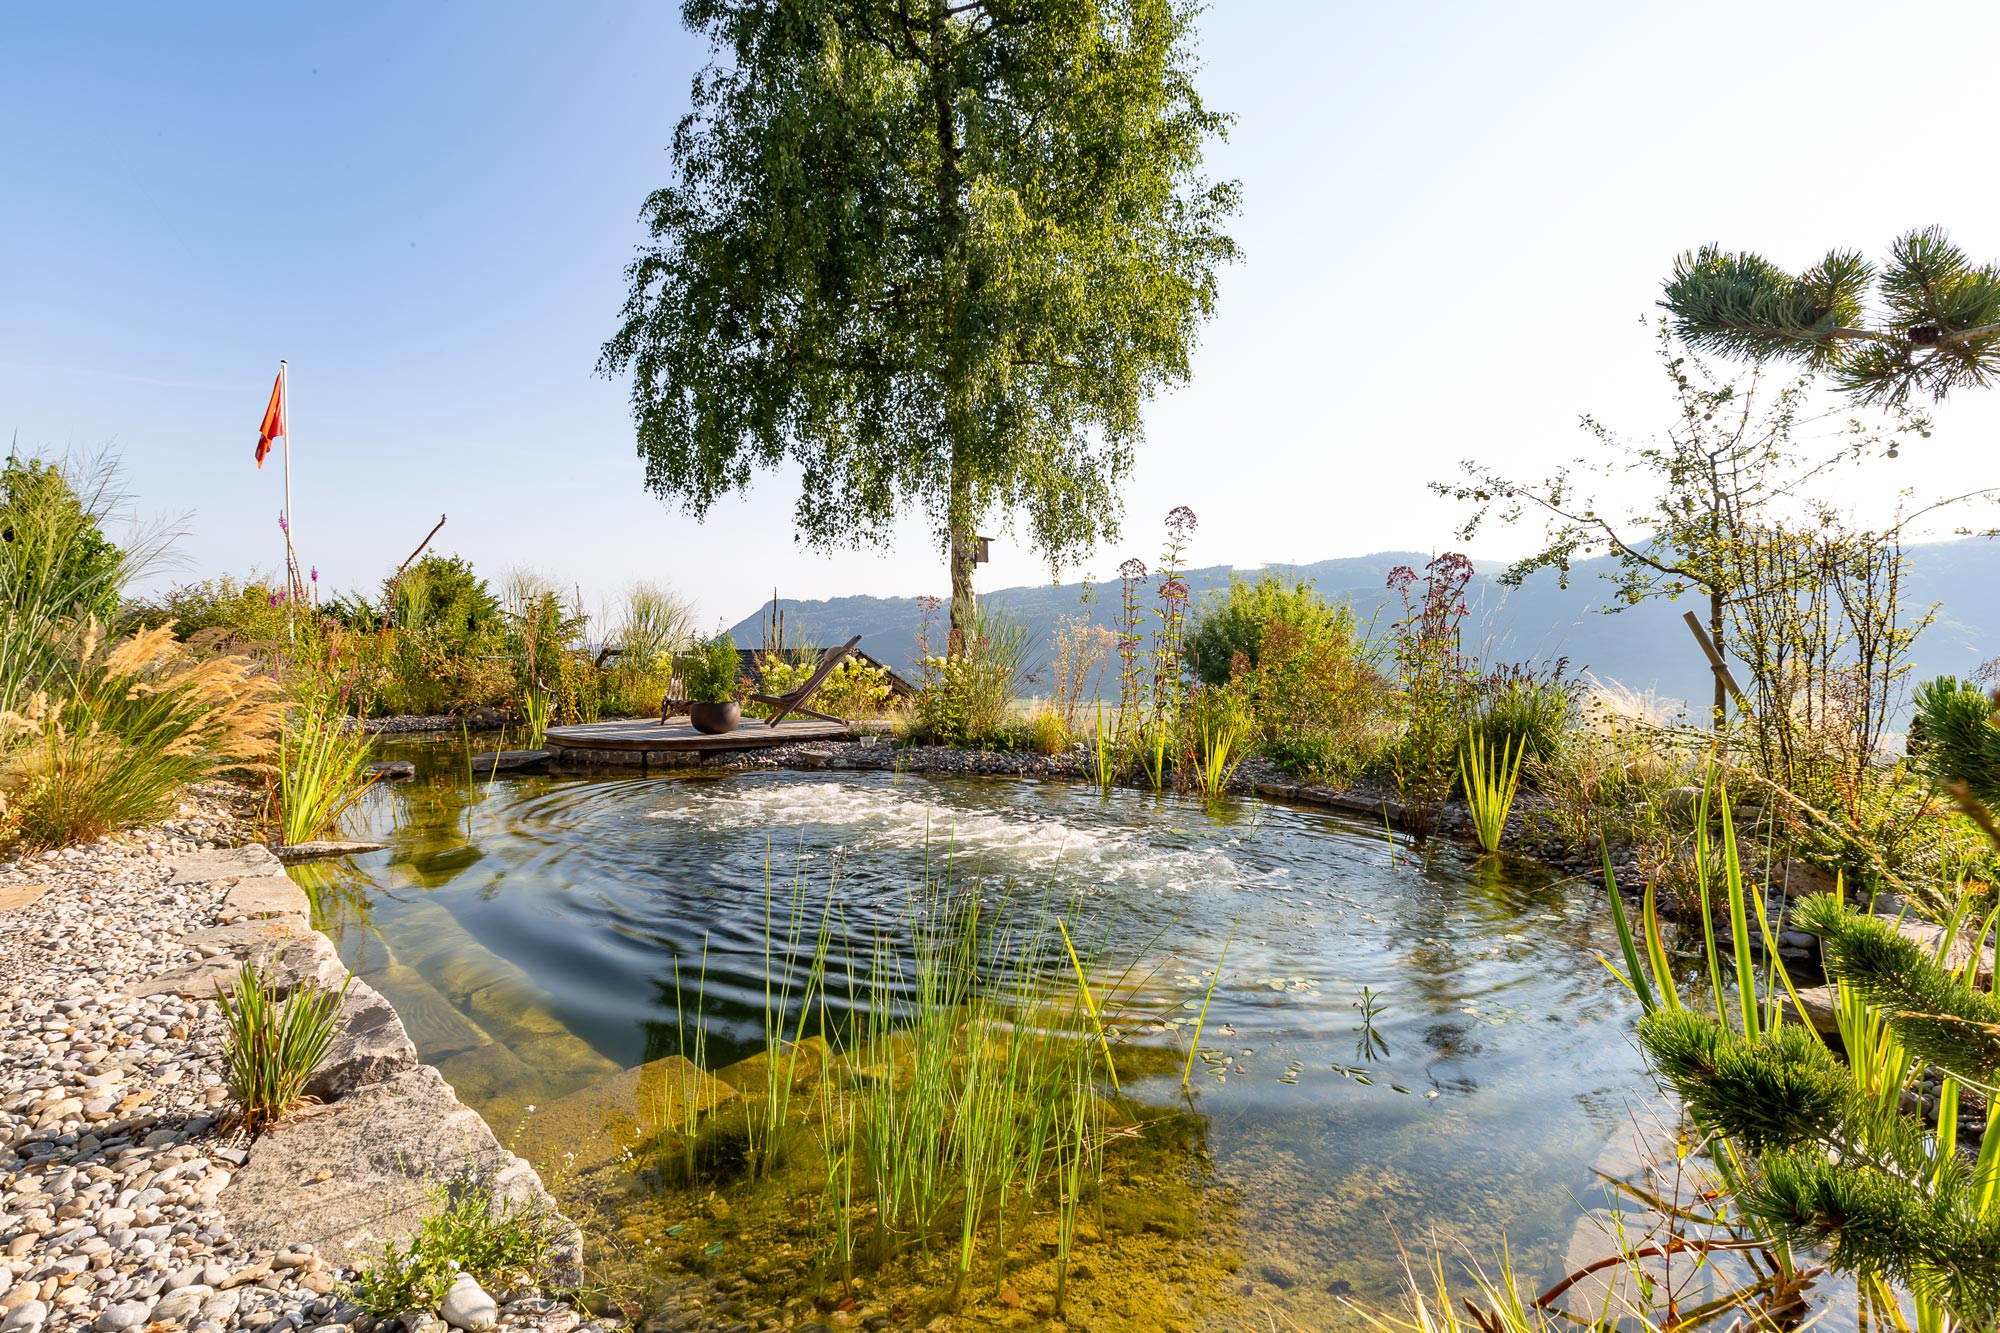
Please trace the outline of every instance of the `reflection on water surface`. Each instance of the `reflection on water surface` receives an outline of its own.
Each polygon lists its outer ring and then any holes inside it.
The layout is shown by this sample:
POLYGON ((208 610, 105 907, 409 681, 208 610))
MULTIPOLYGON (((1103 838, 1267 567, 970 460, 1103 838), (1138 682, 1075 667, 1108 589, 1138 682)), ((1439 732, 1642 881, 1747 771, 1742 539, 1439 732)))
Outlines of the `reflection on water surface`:
MULTIPOLYGON (((349 833, 391 842, 391 849, 316 870, 313 885, 352 965, 397 1004, 420 1049, 506 1137, 537 1147, 530 1112, 678 1050, 674 977, 701 974, 708 1067, 717 1070, 762 1050, 768 896, 784 907, 797 891, 814 920, 831 894, 857 955, 908 928, 911 897, 927 879, 975 886, 1002 910, 1032 916, 1048 904, 1100 940, 1100 977, 1125 1035, 1126 1090, 1156 1127, 1107 1177, 1103 1240, 1076 1284, 1096 1327, 1264 1327, 1266 1309, 1312 1329, 1354 1326, 1346 1300, 1395 1302, 1404 1244, 1491 1257, 1506 1243, 1530 1280, 1559 1268, 1598 1151, 1625 1127, 1631 1095, 1650 1089, 1629 1034, 1633 1005, 1593 954, 1617 949, 1592 888, 1439 846, 1426 868, 1364 820, 1257 803, 1205 810, 1196 802, 1052 783, 835 773, 619 778, 504 777, 467 788, 458 747, 412 745, 420 777, 373 793, 349 833), (1182 1053, 1227 937, 1231 943, 1194 1066, 1193 1099, 1180 1096, 1182 1053)), ((681 1322, 720 1327, 755 1318, 806 1265, 774 1263, 780 1225, 744 1206, 631 1190, 576 1202, 612 1210, 600 1230, 628 1258, 699 1241, 713 1289, 681 1322), (759 1262, 759 1280, 730 1291, 759 1262)), ((836 946, 825 991, 836 1010, 848 1003, 850 963, 836 946)), ((868 1289, 854 1310, 909 1308, 916 1296, 868 1289)), ((921 1281, 920 1259, 879 1281, 921 1281)))

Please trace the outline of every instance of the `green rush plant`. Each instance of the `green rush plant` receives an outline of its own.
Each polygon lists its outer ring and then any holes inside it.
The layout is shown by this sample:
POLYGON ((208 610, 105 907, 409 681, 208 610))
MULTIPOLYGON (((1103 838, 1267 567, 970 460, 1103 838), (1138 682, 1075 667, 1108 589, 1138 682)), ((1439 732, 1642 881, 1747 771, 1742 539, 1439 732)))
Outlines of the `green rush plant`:
POLYGON ((1504 827, 1519 787, 1522 765, 1527 749, 1525 744, 1517 748, 1510 739, 1497 754, 1492 753, 1481 731, 1468 732, 1464 749, 1459 758, 1459 773, 1476 839, 1485 854, 1498 853, 1504 827))
POLYGON ((677 1067, 678 1082, 663 1089, 661 1095, 672 1100, 660 1118, 662 1136, 676 1149, 683 1182, 691 1185, 697 1180, 700 1166, 700 1124, 707 1105, 704 1095, 706 1069, 706 1039, 705 1002, 708 938, 705 933, 692 1025, 683 1006, 683 987, 679 954, 673 958, 676 1031, 682 1064, 677 1067))
POLYGON ((336 828, 340 817, 358 801, 373 781, 364 774, 373 750, 373 738, 359 726, 350 723, 337 695, 316 691, 299 700, 287 714, 280 738, 278 791, 281 832, 287 845, 310 841, 336 828))
POLYGON ((245 962, 227 992, 218 984, 217 993, 226 1031, 225 1081, 237 1105, 236 1120, 253 1136, 305 1100, 305 1086, 330 1051, 338 1032, 339 1015, 353 975, 337 990, 320 987, 302 988, 283 999, 268 973, 245 962))
POLYGON ((548 692, 531 683, 524 692, 522 699, 522 715, 527 728, 526 746, 530 749, 539 749, 544 745, 546 730, 550 719, 551 705, 548 692))
POLYGON ((1251 726, 1244 708, 1226 692, 1210 688, 1201 688, 1188 698, 1188 711, 1192 714, 1191 745, 1195 785, 1206 800, 1215 801, 1223 796, 1233 775, 1247 753, 1251 739, 1251 726))
POLYGON ((807 1026, 816 1004, 821 1002, 828 954, 832 943, 834 894, 830 890, 814 934, 807 935, 806 881, 802 870, 794 876, 789 912, 780 942, 774 922, 768 846, 767 850, 765 900, 765 981, 763 1015, 765 1083, 762 1120, 754 1116, 747 1119, 751 1175, 768 1175, 781 1157, 807 1026), (802 979, 796 977, 795 965, 804 960, 806 970, 802 979))

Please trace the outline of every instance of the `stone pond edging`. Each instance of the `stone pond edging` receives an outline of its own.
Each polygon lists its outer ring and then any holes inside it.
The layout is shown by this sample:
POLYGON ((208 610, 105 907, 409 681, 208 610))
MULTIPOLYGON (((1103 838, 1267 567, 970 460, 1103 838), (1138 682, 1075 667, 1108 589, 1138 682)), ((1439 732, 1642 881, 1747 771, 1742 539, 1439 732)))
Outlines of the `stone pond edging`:
MULTIPOLYGON (((246 960, 270 969, 284 990, 348 981, 332 942, 311 927, 307 898, 262 845, 225 846, 246 832, 211 795, 182 806, 186 821, 0 865, 0 1331, 7 1333, 121 1333, 122 1329, 352 1333, 385 1328, 342 1299, 340 1282, 413 1226, 427 1205, 426 1184, 473 1171, 491 1182, 497 1196, 556 1208, 534 1168, 507 1150, 434 1068, 422 1064, 393 1007, 360 978, 347 982, 338 1041, 309 1088, 321 1101, 251 1141, 225 1126, 224 1030, 215 992, 246 960)), ((572 1333, 587 1317, 540 1292, 503 1292, 498 1323, 528 1333, 572 1333)), ((572 1228, 557 1282, 579 1277, 580 1234, 572 1228)), ((413 1313, 407 1333, 436 1333, 437 1319, 413 1313)))

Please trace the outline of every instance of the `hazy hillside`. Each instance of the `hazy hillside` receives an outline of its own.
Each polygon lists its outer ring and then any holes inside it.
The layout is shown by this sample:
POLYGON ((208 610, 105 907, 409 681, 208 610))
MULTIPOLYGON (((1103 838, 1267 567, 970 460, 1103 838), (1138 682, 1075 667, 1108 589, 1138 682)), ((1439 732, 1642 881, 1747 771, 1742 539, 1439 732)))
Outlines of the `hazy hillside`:
MULTIPOLYGON (((1608 559, 1576 565, 1567 591, 1559 588, 1553 575, 1539 575, 1518 589, 1503 588, 1491 577, 1499 567, 1481 571, 1472 586, 1468 641, 1488 661, 1567 659, 1573 669, 1677 699, 1706 694, 1706 668, 1679 617, 1695 603, 1656 603, 1605 614, 1610 588, 1602 578, 1608 559)), ((1934 602, 1942 603, 1937 621, 1920 640, 1916 656, 1918 675, 1968 672, 2000 651, 2000 543, 1964 540, 1914 546, 1906 603, 1915 610, 1934 602)), ((908 674, 913 662, 920 612, 917 598, 851 597, 801 602, 781 599, 788 621, 817 643, 837 643, 859 632, 867 651, 908 674)), ((1280 569, 1280 573, 1313 582, 1324 597, 1349 602, 1364 624, 1377 620, 1385 628, 1395 603, 1385 584, 1389 569, 1405 563, 1420 567, 1428 557, 1414 552, 1385 552, 1280 569)), ((1118 610, 1118 585, 1113 582, 1000 589, 985 594, 989 604, 1021 618, 1043 645, 1059 618, 1079 614, 1110 627, 1118 610)), ((1188 573, 1196 604, 1229 581, 1230 567, 1215 566, 1188 573)), ((739 644, 760 643, 765 608, 758 608, 732 629, 739 644)))

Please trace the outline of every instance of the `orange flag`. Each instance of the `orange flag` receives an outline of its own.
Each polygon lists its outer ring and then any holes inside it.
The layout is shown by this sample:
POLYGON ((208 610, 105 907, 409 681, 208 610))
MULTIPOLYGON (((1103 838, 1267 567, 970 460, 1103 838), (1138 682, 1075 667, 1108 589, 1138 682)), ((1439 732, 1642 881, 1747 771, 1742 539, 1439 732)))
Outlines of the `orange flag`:
POLYGON ((284 364, 281 360, 280 370, 260 426, 260 432, 255 454, 256 463, 259 469, 276 439, 287 435, 284 364))

